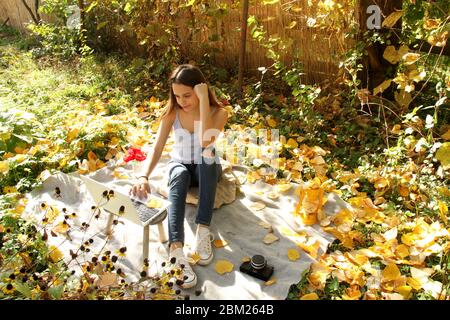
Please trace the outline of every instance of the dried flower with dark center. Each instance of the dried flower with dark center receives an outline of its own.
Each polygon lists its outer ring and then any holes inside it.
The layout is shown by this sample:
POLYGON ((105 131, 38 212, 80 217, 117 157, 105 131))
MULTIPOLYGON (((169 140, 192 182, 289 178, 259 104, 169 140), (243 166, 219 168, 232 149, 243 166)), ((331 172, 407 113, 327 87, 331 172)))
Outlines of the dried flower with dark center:
POLYGON ((69 250, 72 259, 78 258, 76 257, 79 256, 70 249, 70 252, 69 250))
POLYGON ((178 279, 177 278, 176 283, 178 286, 182 286, 184 283, 184 281, 180 279, 178 279))

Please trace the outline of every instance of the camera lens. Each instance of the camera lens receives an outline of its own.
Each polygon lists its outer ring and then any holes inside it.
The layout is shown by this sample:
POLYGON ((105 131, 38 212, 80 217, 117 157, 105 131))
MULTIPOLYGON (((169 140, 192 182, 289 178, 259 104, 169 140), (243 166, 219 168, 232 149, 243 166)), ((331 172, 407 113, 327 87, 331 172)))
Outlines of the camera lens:
POLYGON ((251 264, 252 268, 257 269, 255 270, 263 269, 266 265, 266 259, 261 255, 254 255, 251 259, 251 264))

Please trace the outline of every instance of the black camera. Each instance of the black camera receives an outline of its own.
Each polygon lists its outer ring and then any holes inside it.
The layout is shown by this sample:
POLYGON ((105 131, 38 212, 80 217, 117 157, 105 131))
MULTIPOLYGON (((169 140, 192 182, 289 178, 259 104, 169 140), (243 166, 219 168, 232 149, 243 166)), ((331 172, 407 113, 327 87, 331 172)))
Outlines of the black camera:
POLYGON ((272 275, 274 270, 273 266, 267 265, 267 262, 264 256, 260 255, 254 255, 250 261, 242 263, 240 267, 240 271, 264 281, 268 281, 272 275))

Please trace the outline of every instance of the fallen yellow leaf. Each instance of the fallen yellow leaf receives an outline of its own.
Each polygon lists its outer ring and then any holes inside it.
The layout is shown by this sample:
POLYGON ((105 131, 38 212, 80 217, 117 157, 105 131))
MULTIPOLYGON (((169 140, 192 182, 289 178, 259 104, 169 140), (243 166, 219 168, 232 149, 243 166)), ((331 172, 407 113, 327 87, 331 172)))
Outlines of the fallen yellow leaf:
POLYGON ((9 170, 9 162, 7 161, 0 161, 0 173, 6 174, 9 170))
POLYGON ((262 202, 253 202, 249 207, 254 210, 258 211, 263 209, 267 206, 262 202))
POLYGON ((62 253, 58 248, 53 245, 52 244, 49 248, 49 256, 51 260, 55 263, 62 259, 63 258, 63 254, 62 253))
POLYGON ((280 195, 279 196, 278 192, 274 191, 276 192, 269 192, 267 195, 268 198, 274 200, 278 199, 280 195))
POLYGON ((266 244, 271 244, 276 241, 280 239, 272 233, 269 233, 264 237, 263 242, 266 244))
POLYGON ((297 141, 291 138, 289 138, 285 146, 286 147, 291 148, 293 149, 298 148, 298 144, 297 141))
POLYGON ((307 253, 313 258, 317 258, 319 247, 320 249, 320 242, 318 241, 317 240, 314 244, 310 245, 309 245, 299 242, 296 243, 298 247, 299 247, 305 251, 307 253))
POLYGON ((358 287, 359 286, 354 285, 346 289, 346 294, 345 292, 342 296, 343 300, 359 300, 362 294, 358 287))
POLYGON ((69 230, 70 226, 64 221, 55 226, 52 230, 57 233, 65 233, 69 230))
POLYGON ((439 211, 441 219, 442 219, 446 224, 448 219, 447 217, 448 209, 447 205, 443 202, 439 200, 438 201, 439 211))
POLYGON ((403 15, 403 11, 394 11, 385 18, 382 24, 382 27, 391 28, 393 27, 402 16, 403 15))
POLYGON ((264 221, 261 221, 260 223, 259 221, 259 225, 264 228, 266 229, 270 229, 272 227, 271 224, 264 221))
POLYGON ((401 275, 400 271, 395 263, 389 263, 383 271, 382 270, 383 281, 387 281, 398 280, 401 276, 401 275))
POLYGON ((403 259, 408 256, 409 256, 409 251, 408 246, 407 246, 403 244, 399 244, 396 249, 396 253, 399 257, 403 259))
POLYGON ((419 290, 423 287, 422 286, 419 280, 412 278, 408 277, 407 280, 407 284, 415 290, 419 290))
POLYGON ((270 286, 276 283, 277 281, 277 279, 275 278, 273 278, 269 280, 264 283, 266 286, 270 286))
POLYGON ((189 263, 193 264, 193 265, 197 264, 197 262, 201 259, 200 255, 196 252, 195 252, 188 257, 189 263))
POLYGON ((228 245, 228 242, 226 240, 218 239, 213 241, 214 245, 216 248, 220 248, 224 247, 228 245))
POLYGON ((308 293, 310 294, 306 294, 301 297, 300 296, 300 300, 318 300, 319 298, 317 294, 315 293, 308 293))
POLYGON ((273 119, 269 117, 267 118, 266 119, 268 124, 271 128, 275 128, 277 126, 277 122, 273 119))
POLYGON ((290 190, 291 189, 291 185, 289 184, 277 184, 275 187, 276 191, 280 193, 284 193, 290 190))
POLYGON ((402 295, 405 299, 409 299, 412 288, 410 286, 406 285, 402 286, 400 286, 396 288, 396 291, 402 295))
POLYGON ((298 260, 300 257, 300 253, 295 249, 289 249, 287 254, 289 259, 289 260, 294 261, 298 260))
POLYGON ((447 41, 448 35, 448 31, 444 31, 446 32, 443 32, 431 35, 427 38, 427 42, 434 46, 441 47, 445 47, 447 41))
POLYGON ((232 263, 226 260, 218 260, 215 266, 215 271, 220 274, 223 275, 223 274, 231 272, 233 270, 234 266, 232 263))

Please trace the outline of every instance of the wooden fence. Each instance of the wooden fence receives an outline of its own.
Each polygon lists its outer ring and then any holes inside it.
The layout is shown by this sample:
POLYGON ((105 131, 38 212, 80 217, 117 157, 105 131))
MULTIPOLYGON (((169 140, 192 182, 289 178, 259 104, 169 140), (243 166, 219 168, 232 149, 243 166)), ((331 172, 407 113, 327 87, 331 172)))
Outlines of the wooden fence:
MULTIPOLYGON (((293 40, 288 53, 283 55, 283 61, 289 63, 296 54, 304 67, 304 75, 303 79, 305 83, 318 83, 336 76, 338 70, 339 56, 351 47, 354 39, 344 37, 347 30, 343 29, 338 32, 328 33, 317 28, 307 26, 307 17, 312 15, 308 10, 307 0, 295 0, 296 6, 303 8, 299 15, 285 9, 293 0, 281 0, 277 3, 272 5, 265 5, 256 0, 256 4, 250 4, 249 15, 254 15, 261 21, 265 31, 270 35, 277 35, 285 39, 289 38, 293 40), (297 24, 290 29, 294 20, 297 24)), ((188 41, 184 40, 187 31, 185 27, 178 28, 182 52, 189 52, 190 57, 198 58, 211 49, 202 45, 213 35, 217 36, 213 44, 216 49, 212 54, 218 66, 229 67, 237 66, 239 59, 240 37, 240 31, 242 17, 241 8, 231 9, 224 19, 217 19, 212 28, 198 32, 188 41)), ((8 24, 24 32, 26 23, 31 21, 31 16, 20 0, 0 0, 0 25, 9 18, 8 24)), ((266 57, 266 49, 261 48, 259 44, 252 39, 248 30, 245 59, 246 72, 256 74, 258 67, 269 67, 273 62, 266 57)), ((34 9, 34 0, 26 0, 30 7, 34 9)), ((180 16, 178 26, 185 26, 185 23, 180 16)), ((354 12, 350 12, 348 19, 354 19, 354 12)), ((223 0, 224 3, 230 4, 232 0, 223 0)))

